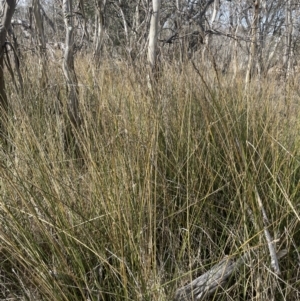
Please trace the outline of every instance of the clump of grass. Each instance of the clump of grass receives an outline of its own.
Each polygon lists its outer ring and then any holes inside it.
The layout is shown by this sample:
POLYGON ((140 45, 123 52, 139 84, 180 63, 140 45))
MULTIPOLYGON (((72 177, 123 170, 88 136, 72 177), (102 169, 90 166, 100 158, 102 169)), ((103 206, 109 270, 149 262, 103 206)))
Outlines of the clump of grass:
POLYGON ((214 71, 196 72, 192 65, 183 66, 180 72, 171 66, 164 66, 157 83, 150 91, 148 82, 137 69, 120 64, 114 66, 104 63, 100 71, 86 68, 86 62, 82 58, 77 64, 80 94, 81 127, 75 131, 81 158, 65 152, 63 139, 65 92, 58 69, 51 68, 51 86, 46 91, 36 91, 37 82, 33 79, 26 83, 24 99, 14 94, 11 100, 12 113, 8 127, 11 150, 1 152, 1 198, 0 217, 1 299, 60 300, 170 300, 176 288, 204 272, 224 257, 249 252, 249 262, 235 276, 233 286, 225 291, 219 290, 213 300, 263 300, 267 298, 297 301, 299 293, 297 267, 299 262, 298 231, 299 164, 297 110, 292 111, 293 117, 288 119, 282 112, 286 108, 268 82, 258 91, 254 86, 245 91, 242 82, 229 86, 221 75, 215 82, 214 71), (254 195, 257 188, 270 220, 269 230, 277 241, 278 250, 287 249, 289 254, 280 262, 282 273, 278 278, 271 271, 267 244, 263 234, 263 219, 254 195))

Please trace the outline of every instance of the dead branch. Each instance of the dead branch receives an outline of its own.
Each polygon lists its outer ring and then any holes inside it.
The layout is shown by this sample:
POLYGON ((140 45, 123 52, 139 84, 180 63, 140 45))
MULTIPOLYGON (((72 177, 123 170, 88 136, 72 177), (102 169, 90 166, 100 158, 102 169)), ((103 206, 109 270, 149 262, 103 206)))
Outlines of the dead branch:
POLYGON ((225 284, 228 279, 239 266, 244 262, 245 255, 235 260, 228 257, 224 259, 220 262, 214 266, 208 271, 204 274, 194 280, 190 283, 183 287, 178 289, 175 294, 174 301, 179 301, 202 300, 206 296, 210 295, 216 291, 220 287, 225 284))
POLYGON ((274 271, 277 275, 280 275, 280 270, 277 255, 274 244, 273 240, 270 233, 268 229, 269 223, 266 212, 264 208, 260 197, 258 191, 256 187, 255 189, 257 201, 263 217, 264 231, 268 246, 271 259, 271 265, 274 271))

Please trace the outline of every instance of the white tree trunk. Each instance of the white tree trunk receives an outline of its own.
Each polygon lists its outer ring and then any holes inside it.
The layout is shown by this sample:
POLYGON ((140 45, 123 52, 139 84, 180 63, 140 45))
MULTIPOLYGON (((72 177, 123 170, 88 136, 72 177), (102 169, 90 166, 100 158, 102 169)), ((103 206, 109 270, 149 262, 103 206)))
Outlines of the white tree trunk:
POLYGON ((246 79, 245 77, 246 87, 247 87, 251 80, 252 74, 253 76, 254 63, 256 55, 256 51, 257 47, 256 48, 257 40, 258 24, 260 8, 260 0, 256 0, 254 4, 254 14, 252 23, 251 34, 252 38, 251 39, 251 43, 249 56, 247 69, 246 72, 246 79))
MULTIPOLYGON (((220 0, 214 0, 213 10, 210 22, 209 23, 209 29, 212 30, 214 29, 214 27, 218 11, 219 11, 220 5, 220 0)), ((210 49, 210 34, 207 34, 204 40, 205 47, 203 48, 202 55, 202 61, 203 63, 207 61, 206 58, 206 51, 210 49)))
POLYGON ((140 4, 139 2, 136 4, 135 11, 133 18, 133 22, 132 31, 130 37, 129 45, 131 52, 134 46, 135 47, 136 47, 137 39, 137 34, 139 29, 140 23, 140 11, 139 13, 140 8, 140 4))
POLYGON ((116 3, 116 5, 120 11, 120 13, 123 23, 124 31, 126 39, 127 45, 128 47, 129 41, 129 31, 126 19, 125 14, 122 8, 122 0, 119 0, 119 4, 116 3))
POLYGON ((42 87, 45 87, 47 83, 47 73, 46 66, 47 68, 46 55, 46 41, 44 33, 44 29, 42 19, 41 12, 41 8, 39 0, 32 0, 33 13, 35 22, 35 24, 37 35, 39 46, 38 44, 40 60, 39 62, 41 75, 40 73, 40 83, 42 87))
POLYGON ((232 55, 232 70, 233 68, 232 80, 236 80, 237 76, 238 68, 238 45, 237 34, 239 29, 240 23, 239 25, 239 20, 236 8, 235 8, 234 4, 230 3, 230 27, 232 35, 235 38, 231 41, 232 49, 231 47, 232 55))
POLYGON ((96 22, 95 27, 95 43, 94 54, 94 58, 96 62, 96 65, 99 65, 100 62, 101 50, 103 39, 105 28, 104 19, 104 15, 106 3, 106 0, 95 0, 96 11, 96 15, 95 22, 96 22))
POLYGON ((284 55, 283 68, 285 69, 286 75, 286 79, 288 79, 292 70, 293 62, 292 57, 293 53, 292 48, 293 30, 294 26, 293 27, 292 9, 292 5, 291 0, 287 0, 286 5, 286 12, 285 20, 286 24, 285 43, 285 51, 284 55))
POLYGON ((161 4, 161 0, 153 0, 153 9, 151 17, 150 26, 149 36, 148 55, 148 61, 152 69, 153 71, 156 67, 157 49, 158 30, 159 18, 160 8, 161 4))
POLYGON ((89 42, 89 33, 87 29, 87 20, 85 10, 84 4, 84 0, 79 0, 79 4, 78 5, 81 11, 83 19, 83 27, 84 33, 83 37, 84 37, 84 35, 89 42))
POLYGON ((64 19, 66 31, 65 50, 64 54, 63 67, 64 75, 66 80, 68 91, 68 111, 69 117, 72 123, 77 127, 79 123, 79 110, 78 105, 77 84, 77 80, 75 71, 74 66, 74 38, 73 15, 73 10, 72 12, 73 5, 72 0, 63 0, 63 7, 64 19))

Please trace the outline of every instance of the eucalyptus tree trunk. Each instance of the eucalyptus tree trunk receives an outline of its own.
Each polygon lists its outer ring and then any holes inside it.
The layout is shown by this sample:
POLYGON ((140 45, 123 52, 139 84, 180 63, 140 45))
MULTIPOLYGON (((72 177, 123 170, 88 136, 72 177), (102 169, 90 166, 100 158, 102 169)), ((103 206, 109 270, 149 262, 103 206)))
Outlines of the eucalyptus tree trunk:
POLYGON ((285 41, 285 51, 283 59, 283 67, 285 71, 286 75, 286 79, 288 79, 292 71, 293 61, 293 57, 292 59, 293 54, 292 47, 293 31, 294 25, 293 27, 292 7, 292 5, 291 0, 287 0, 286 4, 285 19, 286 26, 285 41))
POLYGON ((150 24, 149 38, 148 53, 148 61, 150 66, 153 72, 155 70, 157 61, 157 46, 158 32, 159 16, 160 12, 161 0, 153 0, 152 6, 152 12, 150 24))
POLYGON ((129 30, 126 19, 124 11, 122 8, 123 6, 123 0, 119 0, 118 2, 120 3, 116 3, 116 5, 118 8, 120 12, 121 17, 123 24, 125 36, 127 44, 128 47, 129 45, 129 30))
POLYGON ((46 41, 44 31, 43 23, 41 13, 41 8, 39 0, 32 0, 33 14, 34 15, 36 31, 38 42, 39 53, 40 59, 39 63, 40 67, 40 86, 44 88, 47 84, 48 79, 47 78, 47 71, 46 50, 46 41))
POLYGON ((105 28, 104 16, 106 4, 106 0, 95 0, 96 13, 95 24, 95 40, 94 57, 97 67, 100 63, 101 49, 103 41, 104 34, 105 28))
POLYGON ((83 27, 84 33, 83 37, 84 37, 84 35, 89 42, 89 33, 87 29, 87 20, 85 10, 84 4, 84 0, 79 0, 79 2, 78 6, 80 9, 82 14, 83 20, 83 27))
POLYGON ((233 70, 232 79, 236 81, 238 69, 238 44, 237 35, 240 24, 239 25, 239 20, 236 8, 234 6, 231 2, 230 5, 230 25, 232 36, 235 38, 233 39, 235 40, 231 41, 232 47, 232 72, 233 70))
POLYGON ((74 36, 73 13, 73 0, 63 0, 63 10, 64 18, 66 33, 65 48, 63 64, 63 70, 66 81, 68 93, 68 113, 70 120, 75 127, 79 126, 79 109, 77 89, 77 79, 74 67, 74 36))
MULTIPOLYGON (((0 101, 1 109, 6 116, 8 109, 8 101, 5 88, 4 69, 4 56, 6 40, 7 33, 11 25, 11 21, 16 5, 16 0, 1 0, 0 3, 0 59, 0 101)), ((5 125, 4 126, 2 122, 1 127, 1 133, 3 134, 4 129, 5 125)))
MULTIPOLYGON (((220 0, 214 0, 213 9, 212 16, 211 14, 211 19, 209 23, 209 29, 212 30, 214 29, 214 27, 218 11, 219 11, 220 5, 220 0)), ((210 38, 211 34, 207 34, 205 38, 205 43, 204 41, 205 47, 203 48, 202 55, 202 62, 205 62, 206 60, 206 55, 205 55, 207 50, 210 50, 210 38)))
POLYGON ((251 28, 251 43, 249 56, 247 69, 246 72, 246 79, 245 77, 246 87, 247 87, 251 80, 251 78, 253 74, 254 65, 257 49, 257 45, 256 47, 257 41, 258 23, 259 19, 260 7, 260 0, 256 0, 254 3, 254 14, 252 23, 251 28))
POLYGON ((261 79, 263 74, 265 74, 264 70, 265 68, 265 63, 263 58, 263 54, 265 47, 265 40, 266 36, 264 28, 265 27, 260 25, 263 24, 263 18, 266 18, 265 14, 267 14, 262 8, 266 7, 265 0, 260 0, 260 6, 261 6, 258 18, 257 26, 258 28, 257 34, 258 38, 256 45, 256 60, 257 74, 259 83, 261 79))
POLYGON ((138 36, 138 32, 140 31, 140 3, 139 1, 136 3, 135 10, 133 17, 133 21, 132 24, 133 24, 129 42, 129 48, 131 59, 135 60, 137 53, 137 48, 139 47, 137 39, 138 36))

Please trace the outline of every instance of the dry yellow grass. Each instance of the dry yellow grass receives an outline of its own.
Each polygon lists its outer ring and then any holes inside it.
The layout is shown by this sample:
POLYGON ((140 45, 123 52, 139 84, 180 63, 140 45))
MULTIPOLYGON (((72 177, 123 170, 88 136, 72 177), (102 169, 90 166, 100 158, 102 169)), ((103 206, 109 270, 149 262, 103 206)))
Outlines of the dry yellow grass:
POLYGON ((297 87, 289 86, 286 105, 282 94, 278 94, 278 83, 266 79, 258 89, 256 83, 246 92, 241 81, 231 83, 224 77, 211 70, 200 70, 200 76, 191 64, 178 68, 166 65, 162 69, 157 86, 149 90, 144 67, 129 67, 122 63, 107 62, 97 71, 82 58, 76 62, 80 95, 81 127, 75 131, 80 156, 65 151, 63 137, 66 100, 61 71, 55 66, 49 68, 49 87, 45 90, 37 89, 36 67, 32 62, 27 65, 24 98, 19 97, 10 85, 12 111, 9 127, 10 150, 1 150, 0 262, 0 299, 31 300, 152 300, 170 300, 176 288, 203 273, 226 255, 230 256, 249 251, 249 261, 234 277, 229 287, 224 290, 220 289, 213 300, 299 300, 299 220, 297 216, 299 209, 299 129, 297 101, 297 87), (263 232, 262 216, 255 198, 255 186, 259 192, 270 222, 269 230, 276 241, 277 250, 286 249, 289 253, 279 262, 282 273, 278 278, 271 270, 268 248, 263 232), (252 218, 248 215, 247 208, 251 208, 252 218))

